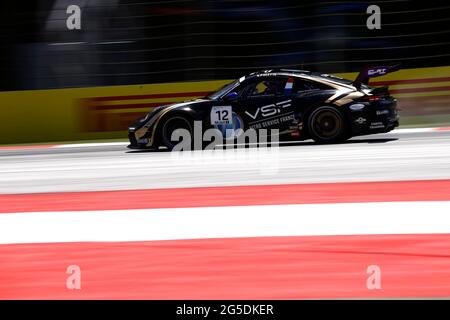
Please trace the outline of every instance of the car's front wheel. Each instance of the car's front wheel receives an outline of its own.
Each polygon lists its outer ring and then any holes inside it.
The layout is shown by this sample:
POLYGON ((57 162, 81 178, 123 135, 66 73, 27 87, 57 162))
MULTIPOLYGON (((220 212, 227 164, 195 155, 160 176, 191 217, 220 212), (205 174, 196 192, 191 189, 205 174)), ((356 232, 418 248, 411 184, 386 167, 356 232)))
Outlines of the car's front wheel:
POLYGON ((308 130, 309 134, 314 141, 321 143, 334 143, 343 141, 348 138, 347 127, 346 123, 345 118, 339 110, 334 107, 330 106, 323 106, 314 110, 310 115, 308 119, 308 130))
POLYGON ((161 131, 161 137, 163 145, 167 147, 169 150, 173 150, 177 144, 182 143, 186 146, 189 145, 189 148, 183 148, 183 150, 189 149, 189 151, 192 147, 193 133, 193 129, 191 121, 185 117, 181 116, 173 116, 165 121, 161 131))

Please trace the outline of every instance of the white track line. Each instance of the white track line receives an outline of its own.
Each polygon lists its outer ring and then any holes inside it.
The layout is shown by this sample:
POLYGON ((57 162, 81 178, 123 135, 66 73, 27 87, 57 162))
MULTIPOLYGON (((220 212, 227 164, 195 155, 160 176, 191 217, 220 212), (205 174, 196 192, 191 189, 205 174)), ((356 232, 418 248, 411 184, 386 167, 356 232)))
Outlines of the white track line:
MULTIPOLYGON (((66 144, 52 145, 48 146, 49 149, 70 148, 86 148, 95 147, 118 146, 125 146, 129 145, 129 141, 122 141, 120 142, 110 142, 88 143, 80 143, 66 144)), ((422 133, 431 132, 435 132, 445 129, 443 128, 406 128, 404 129, 396 129, 389 133, 400 134, 422 133)), ((25 146, 24 149, 28 149, 25 146)), ((21 148, 16 148, 19 150, 21 148)))
POLYGON ((396 129, 390 132, 391 133, 398 134, 402 134, 419 133, 434 132, 439 131, 440 128, 404 128, 400 129, 396 129))
POLYGON ((69 144, 65 144, 52 146, 51 148, 78 148, 93 147, 112 146, 125 146, 129 145, 129 142, 105 142, 101 143, 87 143, 69 144))
MULTIPOLYGON (((70 148, 91 147, 114 146, 126 146, 130 143, 128 142, 106 142, 102 143, 89 143, 69 144, 65 144, 52 146, 51 148, 70 148)), ((396 129, 391 132, 391 133, 400 134, 421 133, 428 132, 435 132, 443 128, 405 128, 403 129, 396 129)))
POLYGON ((0 157, 0 193, 7 194, 46 192, 63 192, 174 188, 249 185, 259 185, 367 181, 380 181, 450 179, 450 136, 444 134, 442 139, 436 139, 432 137, 420 139, 400 139, 384 143, 353 143, 330 145, 295 146, 287 148, 264 148, 187 152, 163 152, 130 154, 120 147, 109 152, 103 152, 94 148, 94 152, 78 152, 80 149, 66 149, 74 152, 67 153, 55 152, 32 154, 25 156, 21 154, 0 157))
POLYGON ((346 235, 391 234, 423 234, 450 233, 450 200, 440 202, 401 202, 325 204, 224 207, 108 211, 64 212, 23 213, 0 214, 0 244, 112 241, 117 242, 216 238, 287 236, 346 235))

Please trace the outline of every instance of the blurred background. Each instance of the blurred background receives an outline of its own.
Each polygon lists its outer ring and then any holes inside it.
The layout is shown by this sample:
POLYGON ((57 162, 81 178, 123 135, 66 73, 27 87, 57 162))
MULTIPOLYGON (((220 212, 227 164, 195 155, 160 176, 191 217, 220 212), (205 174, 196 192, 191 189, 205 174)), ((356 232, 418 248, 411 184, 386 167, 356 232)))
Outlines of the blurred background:
POLYGON ((62 119, 59 126, 48 122, 40 127, 18 124, 2 129, 0 143, 73 139, 121 137, 127 124, 141 113, 158 104, 195 97, 197 93, 208 92, 228 81, 258 69, 284 67, 348 75, 354 77, 359 69, 368 64, 384 64, 401 62, 404 70, 389 77, 378 85, 390 85, 393 93, 398 94, 404 116, 402 125, 440 125, 450 122, 450 76, 448 67, 450 54, 450 5, 444 2, 412 1, 405 0, 320 2, 302 1, 169 0, 165 1, 129 0, 53 0, 15 1, 3 0, 0 6, 0 73, 0 110, 4 116, 16 120, 37 109, 49 114, 46 119, 62 119), (123 111, 121 116, 111 115, 92 121, 102 109, 98 104, 130 105, 112 97, 132 96, 134 108, 115 108, 123 111), (66 21, 70 15, 65 12, 70 4, 81 7, 81 30, 67 30, 66 21), (366 23, 369 16, 366 12, 367 6, 377 4, 381 10, 381 29, 368 30, 366 23), (115 89, 64 91, 64 98, 61 92, 43 91, 38 95, 35 90, 108 87, 121 86, 115 89), (178 97, 168 97, 164 101, 156 100, 150 94, 178 93, 178 97), (156 87, 151 84, 175 83, 168 87, 156 87), (21 133, 13 135, 10 131, 18 126, 21 133), (186 84, 198 81, 198 87, 186 84), (13 95, 13 91, 23 91, 21 95, 13 95))

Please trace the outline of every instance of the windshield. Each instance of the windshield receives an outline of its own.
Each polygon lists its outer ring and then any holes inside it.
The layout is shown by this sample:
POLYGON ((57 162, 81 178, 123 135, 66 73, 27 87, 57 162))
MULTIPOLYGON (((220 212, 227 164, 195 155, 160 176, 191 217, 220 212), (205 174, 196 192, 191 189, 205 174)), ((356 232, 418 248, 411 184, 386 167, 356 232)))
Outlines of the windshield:
POLYGON ((219 98, 225 94, 229 91, 236 87, 240 82, 239 80, 235 80, 235 81, 225 85, 221 88, 215 92, 207 96, 206 98, 213 100, 215 100, 219 98))

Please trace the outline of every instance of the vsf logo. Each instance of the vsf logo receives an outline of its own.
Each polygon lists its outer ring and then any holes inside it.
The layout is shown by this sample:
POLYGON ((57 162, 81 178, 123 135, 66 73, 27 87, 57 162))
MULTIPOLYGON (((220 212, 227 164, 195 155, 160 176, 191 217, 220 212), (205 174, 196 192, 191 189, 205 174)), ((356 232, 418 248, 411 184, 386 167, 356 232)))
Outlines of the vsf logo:
POLYGON ((279 102, 275 104, 272 104, 261 107, 256 110, 255 114, 252 114, 247 111, 245 113, 254 120, 258 118, 258 115, 260 115, 264 118, 276 115, 277 114, 281 113, 282 109, 287 108, 291 106, 291 100, 287 100, 285 101, 279 102))

